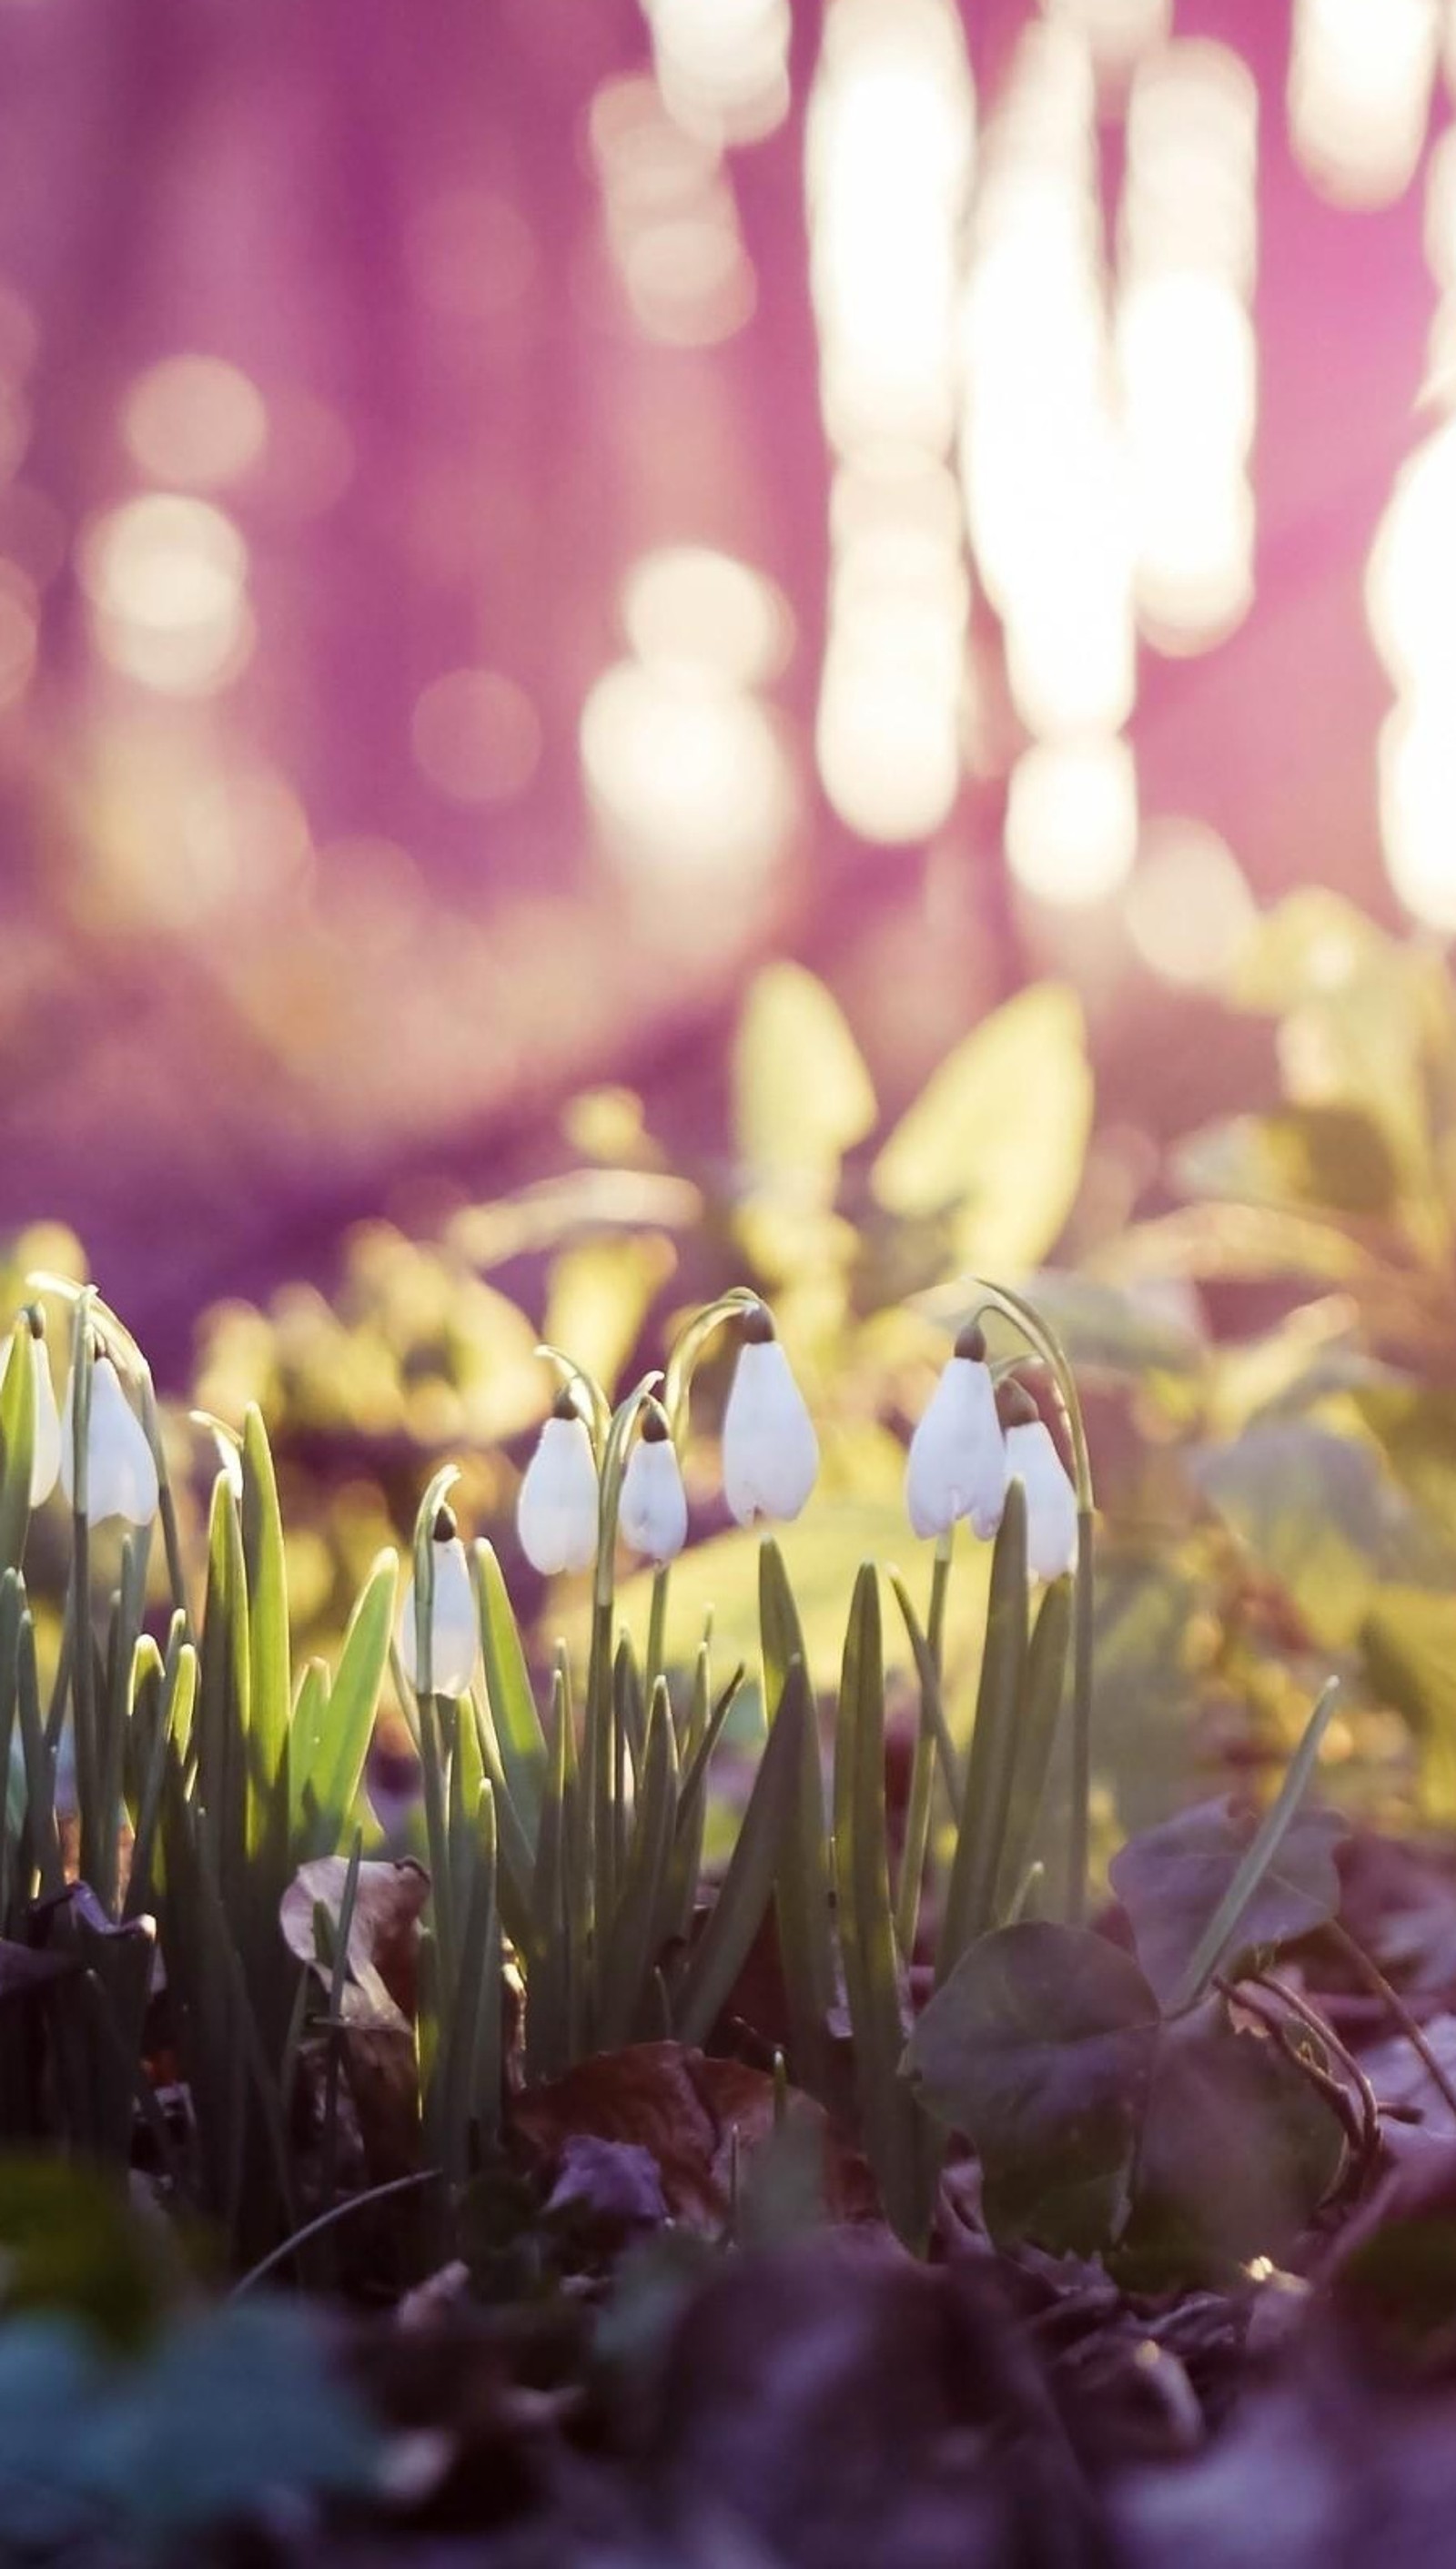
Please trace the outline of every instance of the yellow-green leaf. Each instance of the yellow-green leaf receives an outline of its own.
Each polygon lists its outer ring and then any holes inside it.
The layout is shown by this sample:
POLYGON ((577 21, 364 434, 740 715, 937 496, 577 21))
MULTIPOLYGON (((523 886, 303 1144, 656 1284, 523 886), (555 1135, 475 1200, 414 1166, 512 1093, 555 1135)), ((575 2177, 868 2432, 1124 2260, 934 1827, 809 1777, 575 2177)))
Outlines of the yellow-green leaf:
POLYGON ((734 1047, 732 1070, 735 1137, 751 1195, 771 1194, 802 1203, 826 1202, 833 1195, 842 1154, 874 1129, 878 1109, 872 1082, 849 1027, 833 995, 813 974, 794 962, 776 961, 760 971, 750 989, 734 1047))
POLYGON ((904 1218, 951 1217, 955 1256, 981 1273, 1012 1276, 1039 1262, 1057 1241, 1078 1191, 1091 1123, 1093 1096, 1080 1004, 1070 988, 1045 982, 1024 990, 982 1022, 939 1066, 874 1162, 871 1184, 883 1208, 904 1218))

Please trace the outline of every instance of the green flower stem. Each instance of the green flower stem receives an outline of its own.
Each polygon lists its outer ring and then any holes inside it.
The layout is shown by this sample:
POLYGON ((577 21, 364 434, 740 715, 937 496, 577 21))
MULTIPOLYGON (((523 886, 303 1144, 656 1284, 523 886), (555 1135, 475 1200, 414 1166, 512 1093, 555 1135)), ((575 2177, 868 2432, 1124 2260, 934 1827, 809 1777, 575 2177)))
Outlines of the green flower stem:
POLYGON ((593 1989, 598 2010, 603 2000, 609 1927, 615 1901, 619 1823, 617 1776, 626 1763, 618 1751, 613 1664, 615 1646, 615 1558, 621 1490, 631 1438, 641 1409, 662 1378, 655 1369, 643 1376, 608 1418, 599 1453, 599 1513, 587 1678, 583 1764, 583 1789, 592 1891, 593 1989))
POLYGON ((194 1638, 186 1591, 175 1501, 150 1367, 144 1367, 141 1379, 143 1423, 158 1468, 159 1506, 173 1607, 183 1616, 187 1640, 194 1638))
POLYGON ((692 1376, 705 1342, 718 1326, 748 1309, 757 1309, 763 1297, 749 1288, 740 1286, 731 1288, 701 1310, 684 1326, 668 1356, 661 1399, 675 1443, 685 1423, 692 1376))
POLYGON ((442 1993, 454 1990, 454 1948, 447 1812, 448 1782, 443 1725, 433 1683, 433 1627, 435 1578, 433 1532, 438 1511, 459 1475, 457 1466, 445 1466, 433 1476, 417 1511, 413 1541, 416 1700, 424 1804, 430 1861, 432 1910, 442 1993))
POLYGON ((1027 1301, 1007 1289, 978 1279, 973 1284, 982 1297, 981 1308, 992 1308, 1011 1321, 1031 1349, 1053 1374, 1065 1409, 1071 1441, 1078 1512, 1078 1545, 1075 1575, 1072 1711, 1072 1780, 1068 1848, 1067 1916, 1069 1924, 1081 1924, 1087 1909, 1090 1833, 1092 1699, 1093 1676, 1095 1497, 1083 1415, 1073 1369, 1058 1336, 1027 1301))
MULTIPOLYGON (((933 1792, 936 1746, 933 1730, 923 1704, 911 1764, 895 1918, 897 1944, 908 1968, 912 1959, 918 1925, 933 1792)), ((941 1673, 944 1620, 954 1537, 953 1524, 937 1541, 932 1568, 926 1639, 937 1685, 941 1673)))
POLYGON ((1079 1506, 1074 1616, 1071 1756, 1071 1805, 1068 1850, 1067 1914, 1070 1925, 1083 1924, 1087 1903, 1090 1827, 1092 1694, 1094 1622, 1093 1545, 1094 1530, 1092 1508, 1079 1506))
POLYGON ((670 1565, 663 1563, 655 1569, 652 1582, 643 1687, 644 1700, 650 1703, 657 1676, 664 1671, 665 1625, 670 1577, 670 1565))
POLYGON ((68 1615, 72 1644, 72 1700, 78 1800, 82 1823, 81 1869, 86 1876, 97 1850, 90 1843, 96 1823, 97 1754, 94 1652, 90 1620, 89 1495, 89 1429, 94 1358, 91 1341, 91 1295, 85 1288, 76 1302, 73 1344, 73 1406, 72 1427, 73 1545, 68 1615))
POLYGON ((943 1674, 943 1632, 954 1541, 954 1524, 937 1541, 933 1562, 926 1632, 927 1643, 937 1678, 943 1674))
POLYGON ((566 1386, 579 1389, 584 1395, 589 1416, 593 1444, 604 1449, 612 1422, 610 1407, 602 1390, 593 1377, 567 1354, 546 1342, 537 1345, 535 1353, 556 1366, 566 1386))

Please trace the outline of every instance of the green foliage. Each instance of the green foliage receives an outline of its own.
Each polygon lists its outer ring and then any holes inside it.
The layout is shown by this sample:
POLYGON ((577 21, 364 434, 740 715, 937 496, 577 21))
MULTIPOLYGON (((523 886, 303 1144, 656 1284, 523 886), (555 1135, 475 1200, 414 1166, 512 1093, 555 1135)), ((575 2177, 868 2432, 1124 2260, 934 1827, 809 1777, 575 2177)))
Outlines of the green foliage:
POLYGON ((1075 1200, 1091 1125, 1092 1085, 1084 1054, 1081 1013, 1074 995, 1061 985, 1043 984, 1024 990, 985 1021, 943 1062, 883 1147, 871 1175, 878 1203, 900 1218, 948 1217, 956 1262, 986 1273, 1018 1276, 1053 1248, 1075 1200))
POLYGON ((1335 2182, 1343 2164, 1342 2127, 1297 2058, 1236 2024, 1224 2000, 1205 1998, 1204 1950, 1227 1957, 1233 1976, 1330 1919, 1339 1897, 1329 1851, 1339 1825, 1312 1811, 1282 1833, 1282 1856, 1247 1868, 1249 1847, 1224 1810, 1204 1809, 1128 1847, 1119 1863, 1137 1956, 1088 1931, 1033 1921, 1007 1926, 973 1943, 917 2020, 906 2063, 927 2108, 973 2142, 982 2163, 984 2217, 999 2243, 1028 2239, 1055 2252, 1105 2256, 1125 2280, 1140 2290, 1224 2279, 1253 2254, 1280 2255, 1335 2182))
MULTIPOLYGON (((828 991, 796 966, 771 966, 751 991, 735 1046, 730 1147, 674 1173, 631 1097, 581 1102, 569 1132, 593 1166, 462 1217, 432 1246, 372 1226, 351 1244, 337 1310, 308 1295, 211 1330, 199 1393, 243 1426, 241 1499, 213 1484, 200 1612, 193 1528, 164 1500, 165 1568, 139 1536, 117 1557, 78 1523, 62 1632, 17 1577, 0 1589, 0 1744, 13 1743, 0 1875, 6 1932, 29 1934, 35 1900, 52 1901, 67 1976, 50 1999, 67 2137, 123 2157, 142 2095, 139 1943, 107 1934, 155 1914, 196 2121, 195 2189, 239 2249, 261 2250, 313 2208, 320 2186, 290 2113, 325 2061, 333 2191, 345 2091, 363 2071, 365 1974, 334 1903, 312 1919, 315 1970, 277 1934, 279 1905, 303 1865, 360 1866, 359 1781, 387 1670, 395 1585, 384 1498, 324 1508, 307 1480, 307 1439, 326 1427, 401 1506, 402 1456, 467 1445, 462 1500, 498 1535, 517 1472, 501 1446, 545 1406, 535 1312, 608 1380, 658 1328, 668 1275, 707 1307, 679 1336, 662 1392, 693 1478, 709 1444, 717 1325, 755 1284, 773 1284, 822 1428, 823 1494, 781 1538, 715 1534, 661 1578, 616 1580, 609 1507, 591 1596, 550 1593, 535 1629, 519 1622, 493 1542, 474 1548, 482 1657, 468 1693, 442 1698, 428 1683, 431 1485, 415 1540, 419 1695, 392 1672, 421 1760, 430 1903, 412 1949, 406 2147, 459 2194, 496 2144, 503 2075, 548 2076, 604 2042, 711 2032, 753 1953, 783 1967, 791 2075, 832 2094, 847 2012, 867 2142, 896 2225, 921 2239, 942 2142, 927 2074, 902 2075, 912 1964, 938 1984, 923 2028, 1011 1937, 1055 1936, 1022 1905, 1080 1895, 1093 1715, 1101 1853, 1120 1802, 1161 1816, 1215 1722, 1267 1752, 1290 1747, 1319 1652, 1339 1657, 1347 1774, 1356 1772, 1367 1713, 1394 1704, 1417 1727, 1428 1794, 1456 1808, 1456 1721, 1443 1617, 1456 1570, 1456 1426, 1424 1377, 1456 1356, 1448 1286, 1456 1163, 1456 1022, 1441 974, 1325 901, 1269 920, 1234 1000, 1278 1016, 1284 1097, 1177 1155, 1185 1206, 1142 1225, 1080 1188, 1092 1103, 1077 1002, 1052 985, 1024 992, 972 1033, 886 1136, 868 1070, 828 991), (901 1632, 886 1636, 877 1572, 861 1570, 846 1630, 846 1564, 905 1560, 904 1434, 944 1351, 943 1325, 977 1305, 963 1266, 1034 1267, 1070 1228, 1081 1267, 989 1299, 985 1323, 1002 1367, 1053 1326, 1107 1428, 1097 1595, 1062 1580, 1030 1608, 1015 1498, 994 1552, 892 1578, 901 1632), (1216 1345, 1191 1285, 1232 1277, 1279 1284, 1258 1335, 1216 1345), (727 1745, 748 1747, 766 1741, 736 1820, 719 1805, 709 1843, 727 1858, 715 1900, 703 1898, 700 1852, 727 1745), (77 1913, 55 1780, 74 1740, 82 1865, 100 1916, 77 1913), (886 1821, 886 1742, 903 1720, 912 1740, 904 1833, 886 1821), (111 2073, 88 2080, 80 2009, 102 2006, 111 2073), (118 1858, 121 1809, 137 1833, 130 1885, 118 1858), (831 1807, 822 1767, 835 1705, 831 1807)), ((1171 2179, 1186 2102, 1207 2077, 1292 2107, 1284 2075, 1210 2010, 1208 2037, 1167 2021, 1185 1978, 1242 1970, 1327 1895, 1319 1823, 1277 1805, 1274 1840, 1197 1816, 1118 1861, 1139 1934, 1157 2070, 1133 2097, 1135 2188, 1117 2148, 1085 2175, 1006 2145, 1004 2187, 1056 2202, 1051 2235, 1117 2237, 1123 2256, 1216 2258, 1171 2179)), ((39 1562, 23 1468, 30 1366, 11 1361, 0 1403, 0 1566, 39 1562)), ((600 1462, 620 1461, 642 1384, 615 1410, 593 1393, 600 1462)), ((124 1360, 145 1418, 146 1369, 113 1316, 85 1298, 124 1360)), ((23 2076, 0 2085, 11 2129, 48 2109, 23 2076)))

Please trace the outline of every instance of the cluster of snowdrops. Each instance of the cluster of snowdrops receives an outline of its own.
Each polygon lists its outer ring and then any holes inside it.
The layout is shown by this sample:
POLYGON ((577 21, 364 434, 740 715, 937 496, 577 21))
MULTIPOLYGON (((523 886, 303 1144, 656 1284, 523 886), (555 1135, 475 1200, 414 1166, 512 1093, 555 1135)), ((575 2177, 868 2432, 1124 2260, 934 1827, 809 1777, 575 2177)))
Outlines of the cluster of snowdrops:
MULTIPOLYGON (((1053 1436, 1026 1387, 1013 1378, 995 1382, 979 1322, 963 1327, 910 1442, 906 1483, 907 1512, 917 1537, 943 1539, 963 1520, 983 1542, 996 1536, 1011 1481, 1021 1482, 1026 1498, 1028 1572, 1050 1582, 1076 1565, 1078 1500, 1053 1436)), ((746 1296, 737 1316, 739 1344, 721 1431, 722 1482, 728 1507, 739 1524, 797 1519, 816 1485, 820 1452, 812 1418, 766 1305, 746 1296)), ((574 1378, 559 1392, 520 1484, 517 1531, 525 1557, 544 1577, 585 1571, 596 1561, 601 1535, 600 1434, 581 1381, 574 1378)), ((151 1437, 128 1398, 111 1351, 97 1339, 92 1370, 82 1510, 92 1525, 110 1518, 150 1524, 160 1502, 158 1470, 151 1437)), ((629 1549, 661 1569, 680 1554, 688 1534, 688 1501, 668 1411, 649 1390, 638 1404, 633 1438, 620 1479, 615 1528, 629 1549)), ((439 1691, 459 1691, 468 1685, 478 1645, 478 1615, 469 1567, 450 1509, 442 1507, 435 1522, 431 1681, 439 1691)), ((38 1308, 29 1335, 36 1393, 31 1504, 41 1505, 59 1481, 68 1502, 76 1506, 75 1370, 58 1405, 38 1308)), ((412 1683, 418 1677, 413 1583, 404 1600, 399 1636, 401 1660, 412 1683)), ((235 1450, 219 1437, 224 1468, 236 1470, 235 1450)))

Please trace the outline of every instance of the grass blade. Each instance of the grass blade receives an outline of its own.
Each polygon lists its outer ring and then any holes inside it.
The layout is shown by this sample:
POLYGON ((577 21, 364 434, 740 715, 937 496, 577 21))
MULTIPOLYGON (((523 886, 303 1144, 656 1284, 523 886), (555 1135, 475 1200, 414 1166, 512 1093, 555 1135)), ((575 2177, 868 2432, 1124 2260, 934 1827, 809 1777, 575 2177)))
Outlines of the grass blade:
POLYGON ((907 2033, 891 1898, 886 1799, 883 1642, 877 1571, 867 1562, 858 1574, 847 1631, 842 1668, 835 1761, 835 1856, 840 1934, 855 2053, 856 2084, 867 2143, 889 2220, 908 2245, 922 2244, 928 2225, 928 2153, 921 2150, 920 2119, 914 2096, 898 2074, 907 2033))
POLYGON ((1028 1866, 1065 1695, 1074 1607, 1074 1582, 1066 1575, 1047 1586, 1030 1639, 1024 1697, 1018 1724, 1012 1784, 994 1890, 993 1915, 995 1924, 1008 1923, 1011 1905, 1017 1900, 1028 1866))
POLYGON ((807 1679, 808 1662, 798 1612, 779 1546, 770 1537, 760 1546, 759 1593, 765 1714, 773 1735, 792 1664, 799 1663, 807 1694, 807 1712, 801 1726, 793 1821, 795 1848, 793 1859, 781 1869, 775 1888, 776 1922, 790 2017, 790 2063, 797 2082, 812 2092, 822 2091, 827 2073, 827 2023, 837 1991, 830 1898, 831 1875, 818 1727, 807 1679))
POLYGON ((20 1618, 16 1655, 16 1705, 25 1768, 27 1800, 26 1832, 30 1861, 37 1874, 42 1896, 60 1895, 65 1889, 65 1875, 54 1807, 56 1749, 46 1743, 41 1711, 33 1620, 28 1610, 20 1618))
POLYGON ((899 1572, 892 1569, 888 1575, 899 1607, 914 1661, 921 1699, 922 1720, 927 1720, 932 1730, 952 1808, 959 1810, 965 1788, 962 1767, 943 1708, 943 1690, 934 1651, 921 1626, 907 1585, 899 1572))
POLYGON ((520 1634, 498 1558, 489 1542, 479 1541, 472 1547, 487 1692, 506 1779, 527 1836, 535 1844, 547 1777, 547 1751, 520 1634))
POLYGON ((532 1932, 532 1894, 535 1854, 511 1794, 489 1705, 473 1692, 470 1703, 483 1776, 491 1786, 494 1818, 498 1837, 498 1895, 502 1925, 519 1952, 529 1952, 532 1932))
POLYGON ((992 1924, 996 1880, 1010 1799, 1018 1720, 1025 1687, 1028 1650, 1028 1600, 1025 1491, 1020 1481, 1011 1481, 992 1559, 987 1625, 975 1719, 958 1830, 935 1964, 935 1984, 940 1986, 966 1947, 992 1924))
POLYGON ((339 1849, 356 1801, 373 1734, 379 1694, 388 1657, 397 1587, 397 1555, 388 1548, 376 1557, 350 1617, 337 1668, 320 1701, 318 1728, 302 1789, 301 1817, 294 1822, 306 1835, 307 1844, 295 1843, 295 1860, 334 1855, 339 1849))
POLYGON ((572 1953, 571 1912, 565 1884, 565 1867, 570 1818, 571 1770, 570 1707, 563 1673, 558 1670, 554 1685, 550 1768, 539 1827, 532 1892, 532 1929, 527 1978, 526 2046, 528 2075, 533 2079, 550 2076, 564 2066, 569 2056, 572 2004, 572 1953))
POLYGON ((237 1508, 221 1474, 213 1483, 209 1525, 207 1578, 200 1646, 196 1735, 198 1796, 212 1829, 220 1898, 225 1912, 237 1915, 243 1870, 246 1778, 244 1761, 248 1727, 249 1662, 243 1550, 237 1508))
POLYGON ((180 1615, 174 1619, 159 1707, 135 1815, 133 1852, 125 1913, 129 1918, 142 1913, 151 1902, 157 1841, 168 1762, 174 1743, 183 1741, 190 1721, 198 1667, 194 1649, 182 1639, 184 1625, 180 1615))
POLYGON ((30 1518, 35 1424, 35 1378, 29 1317, 22 1312, 11 1331, 9 1359, 0 1393, 0 1569, 22 1569, 30 1518))
POLYGON ((1221 1902, 1209 1922, 1166 2012, 1173 2017, 1193 2006, 1209 1985, 1245 1914, 1274 1860, 1313 1770, 1337 1698, 1338 1680, 1331 1677, 1319 1695, 1274 1801, 1269 1808, 1221 1902))
POLYGON ((242 1454, 241 1532, 247 1607, 248 1691, 245 1757, 246 1773, 245 1847, 251 1864, 260 1871, 257 1898, 274 1910, 288 1879, 291 1669, 284 1542, 273 1463, 260 1411, 250 1403, 245 1414, 242 1454))
POLYGON ((690 2044, 705 2041, 730 1994, 755 1940, 781 1872, 797 1865, 802 1842, 800 1804, 804 1736, 812 1722, 812 1701, 802 1659, 794 1658, 786 1672, 776 1714, 745 1810, 728 1870, 707 1924, 687 1963, 673 2003, 677 2038, 690 2044))
POLYGON ((606 1954, 598 2040, 606 2049, 628 2041, 636 2028, 657 1951, 664 1915, 664 1894, 676 1812, 677 1790, 676 1740, 666 1682, 660 1678, 654 1689, 643 1756, 643 1776, 628 1855, 606 1954))

